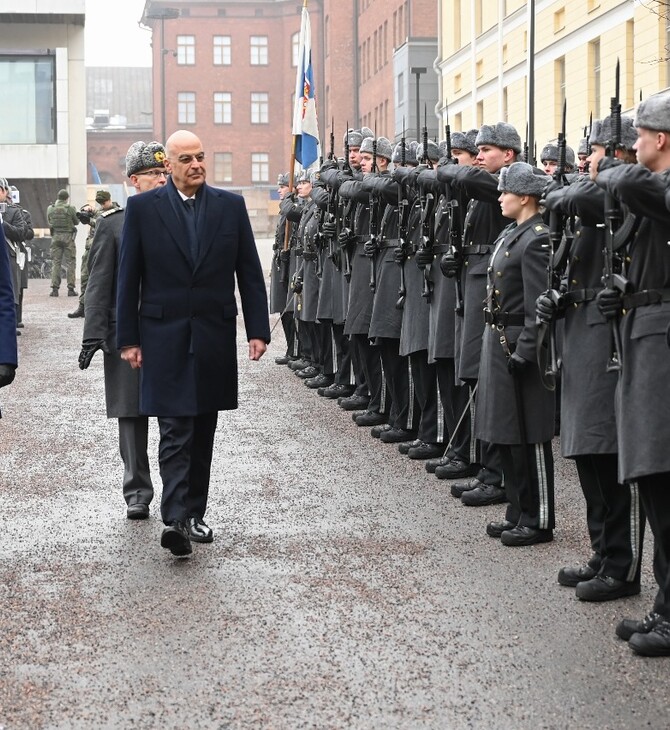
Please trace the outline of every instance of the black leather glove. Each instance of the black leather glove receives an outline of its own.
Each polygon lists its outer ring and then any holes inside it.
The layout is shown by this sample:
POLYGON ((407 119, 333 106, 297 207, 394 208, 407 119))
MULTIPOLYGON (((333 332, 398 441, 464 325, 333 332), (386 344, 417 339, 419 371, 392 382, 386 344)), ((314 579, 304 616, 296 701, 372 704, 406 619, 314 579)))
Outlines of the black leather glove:
POLYGON ((316 261, 318 258, 318 252, 310 246, 305 248, 303 252, 303 259, 306 261, 316 261))
POLYGON ((423 248, 419 248, 415 255, 415 262, 420 268, 424 268, 429 266, 433 263, 434 256, 431 249, 423 248))
POLYGON ((459 272, 461 267, 460 258, 455 253, 450 251, 443 254, 440 260, 440 268, 443 275, 448 278, 455 278, 459 272))
POLYGON ((338 169, 338 163, 336 159, 330 160, 325 160, 320 168, 320 172, 333 169, 336 170, 338 169))
POLYGON ((304 254, 304 250, 302 246, 303 245, 297 245, 295 250, 296 254, 296 256, 302 257, 304 254))
POLYGON ((565 194, 565 188, 557 188, 552 190, 548 189, 553 185, 556 185, 556 182, 552 180, 546 190, 545 188, 544 197, 542 203, 548 210, 552 210, 561 213, 563 210, 563 202, 565 194))
POLYGON ((513 352, 510 356, 507 361, 507 366, 508 372, 514 375, 520 374, 525 368, 528 362, 520 355, 516 352, 513 352))
POLYGON ((353 235, 352 231, 347 228, 343 228, 338 236, 338 244, 340 247, 344 247, 348 245, 353 235))
POLYGON ((538 323, 543 323, 548 324, 552 322, 563 309, 562 302, 562 295, 555 290, 547 290, 540 295, 536 301, 536 315, 538 323))
POLYGON ((293 279, 291 283, 291 289, 294 293, 298 294, 302 292, 303 286, 303 282, 301 277, 294 275, 293 279))
POLYGON ((334 238, 336 234, 337 227, 335 222, 329 222, 327 221, 322 224, 321 230, 322 234, 326 238, 334 238))
POLYGON ((281 262, 286 262, 290 261, 290 251, 291 250, 287 249, 286 250, 282 249, 279 254, 279 258, 281 262))
POLYGON ((399 246, 394 249, 394 259, 395 263, 399 265, 403 265, 407 258, 405 250, 402 246, 399 246))
POLYGON ((364 243, 364 252, 366 256, 373 257, 377 253, 378 249, 377 241, 374 239, 370 239, 364 243))
POLYGON ((88 368, 94 355, 98 350, 102 350, 106 354, 110 354, 110 351, 104 339, 85 339, 82 344, 82 348, 80 352, 78 360, 80 369, 84 370, 88 368))
POLYGON ((621 313, 622 305, 621 293, 615 289, 605 288, 598 293, 596 297, 596 305, 603 316, 608 320, 616 318, 621 313))
POLYGON ((12 383, 15 377, 16 366, 9 364, 0 364, 0 388, 4 387, 12 383))

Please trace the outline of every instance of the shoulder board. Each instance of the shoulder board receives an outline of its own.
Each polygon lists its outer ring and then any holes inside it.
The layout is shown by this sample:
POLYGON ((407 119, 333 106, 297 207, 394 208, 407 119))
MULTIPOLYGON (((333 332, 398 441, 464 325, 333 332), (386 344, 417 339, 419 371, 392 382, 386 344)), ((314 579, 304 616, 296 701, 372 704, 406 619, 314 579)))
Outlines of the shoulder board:
POLYGON ((123 210, 123 208, 121 207, 116 207, 105 211, 101 213, 100 217, 105 218, 110 216, 115 213, 123 210))
POLYGON ((548 234, 549 230, 548 226, 546 224, 540 223, 542 224, 537 224, 533 226, 533 231, 535 232, 536 236, 541 236, 547 234, 548 234))

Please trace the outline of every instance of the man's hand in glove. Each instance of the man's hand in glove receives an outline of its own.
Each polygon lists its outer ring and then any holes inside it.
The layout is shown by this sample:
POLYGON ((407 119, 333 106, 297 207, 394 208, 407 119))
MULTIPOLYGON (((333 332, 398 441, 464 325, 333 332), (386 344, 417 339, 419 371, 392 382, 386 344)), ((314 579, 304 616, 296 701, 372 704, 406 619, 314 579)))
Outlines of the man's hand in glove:
POLYGON ((622 306, 621 294, 618 290, 607 288, 605 288, 598 293, 596 297, 596 303, 599 310, 604 317, 609 320, 615 318, 620 314, 622 306))
POLYGON ((394 248, 394 259, 395 263, 399 265, 403 265, 407 257, 404 248, 401 246, 397 246, 399 247, 394 248))
POLYGON ((110 351, 104 339, 85 339, 82 344, 82 348, 80 352, 78 360, 80 369, 84 370, 88 368, 94 355, 98 350, 102 350, 106 354, 110 354, 110 351))
POLYGON ((15 377, 15 372, 16 368, 14 365, 6 364, 0 364, 0 388, 11 384, 15 377))
POLYGON ((431 250, 426 248, 419 248, 415 255, 415 262, 420 268, 424 268, 429 266, 433 263, 434 256, 431 250))
POLYGON ((513 352, 510 356, 507 361, 507 366, 508 372, 514 375, 520 374, 524 370, 526 366, 528 361, 526 360, 520 355, 515 352, 513 352))
POLYGON ((368 239, 364 244, 364 252, 366 256, 373 257, 377 253, 378 249, 377 243, 375 239, 368 239))
POLYGON ((326 238, 330 239, 335 237, 337 231, 337 227, 335 222, 323 222, 321 229, 322 235, 326 238))
POLYGON ((453 252, 445 252, 440 259, 440 268, 443 275, 448 278, 456 277, 461 267, 460 260, 453 252))
POLYGON ((561 305, 562 298, 560 294, 554 290, 547 290, 540 295, 536 301, 536 314, 538 322, 548 324, 552 322, 562 308, 561 305))

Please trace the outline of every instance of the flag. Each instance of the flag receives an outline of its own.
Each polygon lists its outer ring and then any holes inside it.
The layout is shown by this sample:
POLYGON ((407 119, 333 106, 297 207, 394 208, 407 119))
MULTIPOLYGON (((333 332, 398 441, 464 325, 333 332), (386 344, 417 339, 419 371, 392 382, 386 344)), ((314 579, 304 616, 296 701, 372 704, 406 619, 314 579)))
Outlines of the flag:
POLYGON ((311 27, 307 8, 303 6, 299 42, 299 51, 296 78, 295 101, 293 120, 293 134, 296 140, 295 151, 295 157, 306 170, 320 157, 320 148, 311 52, 311 27))

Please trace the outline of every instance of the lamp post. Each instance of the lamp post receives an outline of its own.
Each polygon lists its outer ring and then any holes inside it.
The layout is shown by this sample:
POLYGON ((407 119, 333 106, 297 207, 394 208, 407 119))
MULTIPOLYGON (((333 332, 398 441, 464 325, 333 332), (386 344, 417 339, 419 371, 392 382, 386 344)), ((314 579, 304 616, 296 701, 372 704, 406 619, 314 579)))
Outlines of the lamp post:
POLYGON ((527 123, 528 131, 527 136, 528 156, 530 159, 525 161, 535 163, 534 154, 535 134, 534 130, 535 124, 534 104, 535 92, 535 65, 534 61, 535 49, 535 0, 528 0, 527 6, 528 24, 528 58, 527 67, 528 89, 528 98, 527 123))
POLYGON ((420 77, 427 72, 427 67, 411 67, 410 72, 416 76, 416 112, 417 134, 416 139, 421 141, 420 109, 420 77))
POLYGON ((174 8, 165 7, 161 8, 157 8, 145 16, 148 19, 155 19, 160 20, 160 52, 161 92, 161 133, 160 140, 164 144, 166 135, 166 103, 165 99, 166 93, 165 64, 165 56, 168 51, 165 47, 165 42, 164 25, 166 19, 174 19, 180 16, 180 11, 174 8))

